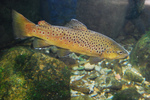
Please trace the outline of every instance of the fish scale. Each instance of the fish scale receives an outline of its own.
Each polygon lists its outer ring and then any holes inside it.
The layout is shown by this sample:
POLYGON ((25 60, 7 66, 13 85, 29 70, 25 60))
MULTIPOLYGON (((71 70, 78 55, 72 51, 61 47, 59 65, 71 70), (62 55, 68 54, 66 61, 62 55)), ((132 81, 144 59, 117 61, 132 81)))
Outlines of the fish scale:
POLYGON ((64 26, 56 26, 46 23, 48 22, 43 21, 39 21, 37 25, 27 20, 24 16, 19 13, 15 11, 13 11, 13 19, 14 31, 15 35, 19 38, 26 37, 36 37, 40 40, 36 39, 34 47, 42 47, 46 46, 53 45, 66 49, 70 50, 72 52, 83 54, 90 56, 98 57, 102 59, 104 58, 109 59, 119 59, 128 56, 128 51, 126 50, 120 45, 110 38, 104 35, 94 31, 87 29, 87 27, 82 23, 75 19, 73 19, 68 23, 64 26), (14 27, 19 27, 19 29, 17 28, 14 27))

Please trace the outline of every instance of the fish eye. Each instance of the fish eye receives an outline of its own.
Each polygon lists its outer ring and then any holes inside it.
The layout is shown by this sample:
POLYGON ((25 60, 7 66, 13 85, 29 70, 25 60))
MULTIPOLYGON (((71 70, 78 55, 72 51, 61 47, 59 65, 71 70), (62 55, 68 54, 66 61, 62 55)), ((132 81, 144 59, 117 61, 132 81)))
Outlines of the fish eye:
POLYGON ((121 55, 122 53, 123 55, 123 51, 117 51, 117 53, 121 55))

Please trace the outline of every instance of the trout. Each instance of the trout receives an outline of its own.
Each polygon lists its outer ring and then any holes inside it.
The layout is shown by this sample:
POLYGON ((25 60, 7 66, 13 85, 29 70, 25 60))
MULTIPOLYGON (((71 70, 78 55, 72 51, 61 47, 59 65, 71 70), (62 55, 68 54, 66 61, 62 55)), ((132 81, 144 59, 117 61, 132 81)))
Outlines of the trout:
POLYGON ((33 45, 36 49, 36 47, 43 47, 47 46, 54 45, 58 47, 70 50, 72 52, 73 52, 89 56, 96 57, 102 59, 119 59, 124 58, 128 56, 128 51, 126 50, 120 45, 112 39, 100 33, 87 29, 87 28, 84 24, 79 21, 75 19, 73 19, 68 23, 64 26, 58 26, 52 25, 44 21, 39 21, 37 25, 33 23, 27 19, 21 14, 13 10, 12 13, 13 21, 13 25, 14 33, 17 38, 36 37, 35 42, 34 40, 33 45))

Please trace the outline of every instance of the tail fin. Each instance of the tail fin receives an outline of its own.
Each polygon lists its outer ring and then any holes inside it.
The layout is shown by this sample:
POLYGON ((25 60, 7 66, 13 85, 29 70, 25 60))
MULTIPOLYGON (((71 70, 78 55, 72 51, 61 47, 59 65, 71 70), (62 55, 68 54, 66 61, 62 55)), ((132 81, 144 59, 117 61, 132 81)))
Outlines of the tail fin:
POLYGON ((13 24, 14 33, 17 38, 21 38, 30 37, 32 36, 32 31, 35 26, 35 24, 31 22, 22 15, 14 10, 12 10, 13 24))

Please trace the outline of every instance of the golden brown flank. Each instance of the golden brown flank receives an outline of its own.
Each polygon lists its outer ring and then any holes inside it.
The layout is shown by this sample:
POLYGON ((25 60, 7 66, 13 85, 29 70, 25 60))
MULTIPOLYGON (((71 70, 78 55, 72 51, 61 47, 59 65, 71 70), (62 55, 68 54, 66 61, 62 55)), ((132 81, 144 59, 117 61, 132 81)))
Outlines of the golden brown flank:
POLYGON ((94 31, 87 29, 87 27, 82 23, 75 19, 72 19, 69 23, 64 26, 57 26, 51 25, 44 21, 40 21, 39 20, 38 25, 36 25, 25 18, 24 16, 17 12, 13 10, 13 18, 14 34, 15 34, 17 38, 31 37, 35 37, 39 38, 35 40, 34 43, 34 47, 42 47, 46 46, 53 45, 66 49, 68 49, 72 52, 78 53, 90 56, 98 57, 102 59, 102 58, 111 59, 117 59, 124 58, 128 56, 128 52, 120 45, 110 38, 104 35, 94 31))

